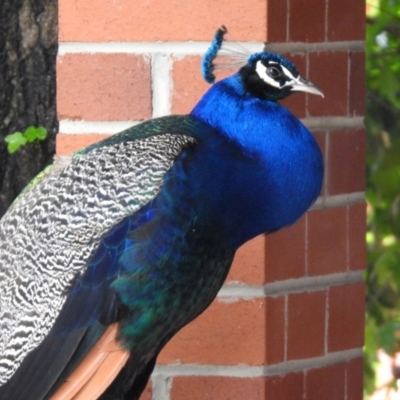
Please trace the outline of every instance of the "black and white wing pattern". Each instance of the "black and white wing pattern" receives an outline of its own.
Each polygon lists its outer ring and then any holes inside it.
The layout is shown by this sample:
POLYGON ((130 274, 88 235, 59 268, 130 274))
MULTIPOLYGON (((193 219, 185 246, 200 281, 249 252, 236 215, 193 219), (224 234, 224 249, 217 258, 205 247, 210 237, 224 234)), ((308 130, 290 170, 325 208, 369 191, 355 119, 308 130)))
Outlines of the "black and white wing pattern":
POLYGON ((63 169, 53 168, 23 194, 12 206, 0 222, 0 386, 6 383, 16 371, 26 356, 42 342, 52 327, 65 301, 68 288, 85 271, 87 261, 96 249, 103 234, 126 216, 132 214, 156 196, 161 186, 164 175, 184 146, 194 140, 186 136, 169 134, 159 135, 127 141, 110 140, 108 144, 93 149, 76 157, 63 169))

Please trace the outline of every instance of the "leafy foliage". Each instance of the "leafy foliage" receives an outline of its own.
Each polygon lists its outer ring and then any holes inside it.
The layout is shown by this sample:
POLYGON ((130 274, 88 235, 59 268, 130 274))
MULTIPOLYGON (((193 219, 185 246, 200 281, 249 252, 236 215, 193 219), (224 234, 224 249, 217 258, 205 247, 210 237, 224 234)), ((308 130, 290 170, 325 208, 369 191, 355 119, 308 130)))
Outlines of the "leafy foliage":
POLYGON ((368 268, 366 272, 367 294, 366 334, 365 338, 366 390, 370 393, 375 386, 376 353, 378 348, 383 348, 390 354, 400 351, 400 0, 367 0, 367 35, 366 39, 367 53, 367 100, 366 121, 368 140, 367 175, 368 227, 367 237, 368 249, 368 268))
POLYGON ((12 134, 5 136, 5 140, 7 144, 7 148, 9 153, 13 153, 17 151, 20 147, 28 143, 31 143, 37 140, 42 140, 46 139, 48 133, 46 128, 40 126, 38 127, 30 126, 23 132, 15 132, 12 134))

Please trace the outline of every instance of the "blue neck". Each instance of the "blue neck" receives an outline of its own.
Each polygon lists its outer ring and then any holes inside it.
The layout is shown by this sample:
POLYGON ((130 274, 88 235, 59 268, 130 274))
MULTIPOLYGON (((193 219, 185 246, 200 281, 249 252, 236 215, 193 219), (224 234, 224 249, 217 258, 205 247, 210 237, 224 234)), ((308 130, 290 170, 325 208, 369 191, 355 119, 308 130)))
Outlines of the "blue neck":
POLYGON ((198 145, 195 152, 191 155, 190 172, 192 185, 191 189, 192 195, 198 191, 199 206, 198 213, 212 225, 220 230, 221 236, 233 246, 238 247, 246 241, 259 234, 274 231, 294 223, 310 206, 318 196, 322 183, 323 170, 321 153, 312 135, 288 110, 276 103, 258 99, 246 94, 239 75, 237 74, 213 85, 196 106, 191 114, 215 128, 213 132, 199 132, 198 145))

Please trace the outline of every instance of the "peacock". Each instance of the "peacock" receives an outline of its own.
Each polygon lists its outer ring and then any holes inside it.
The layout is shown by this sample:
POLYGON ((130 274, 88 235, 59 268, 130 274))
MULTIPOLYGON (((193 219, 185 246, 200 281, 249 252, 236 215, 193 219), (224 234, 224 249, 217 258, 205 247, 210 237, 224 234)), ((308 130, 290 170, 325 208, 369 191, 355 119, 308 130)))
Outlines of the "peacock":
POLYGON ((27 400, 54 399, 138 399, 150 377, 160 351, 177 332, 204 311, 215 298, 227 275, 236 251, 242 244, 260 234, 272 233, 297 221, 313 203, 320 193, 323 177, 322 155, 312 135, 300 121, 277 101, 299 91, 322 95, 321 90, 301 76, 292 62, 276 53, 237 54, 233 63, 239 67, 236 73, 215 83, 214 69, 220 66, 214 61, 224 49, 226 28, 218 29, 202 63, 202 75, 212 85, 188 115, 172 115, 144 122, 75 153, 67 166, 46 168, 21 194, 0 221, 0 399, 27 400))

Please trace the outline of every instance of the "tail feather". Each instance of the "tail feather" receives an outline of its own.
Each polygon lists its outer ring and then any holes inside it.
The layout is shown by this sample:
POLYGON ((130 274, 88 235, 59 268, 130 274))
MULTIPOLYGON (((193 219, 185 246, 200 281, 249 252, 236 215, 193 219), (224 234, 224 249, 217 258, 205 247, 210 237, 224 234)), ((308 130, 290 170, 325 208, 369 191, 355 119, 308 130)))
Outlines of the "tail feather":
POLYGON ((88 399, 86 400, 96 399, 105 391, 124 366, 129 357, 130 352, 122 348, 117 340, 118 324, 116 323, 109 326, 94 346, 87 354, 66 380, 52 396, 51 400, 79 400, 88 399))

